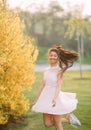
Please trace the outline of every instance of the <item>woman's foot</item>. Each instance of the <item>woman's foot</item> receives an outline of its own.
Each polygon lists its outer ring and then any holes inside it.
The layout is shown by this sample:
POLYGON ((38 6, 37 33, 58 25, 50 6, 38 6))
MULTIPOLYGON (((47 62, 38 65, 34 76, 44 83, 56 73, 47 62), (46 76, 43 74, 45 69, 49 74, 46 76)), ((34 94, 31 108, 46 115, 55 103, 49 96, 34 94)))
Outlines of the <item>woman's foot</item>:
POLYGON ((69 123, 75 128, 78 128, 76 127, 81 126, 81 124, 79 120, 77 118, 73 113, 70 113, 67 118, 69 123))

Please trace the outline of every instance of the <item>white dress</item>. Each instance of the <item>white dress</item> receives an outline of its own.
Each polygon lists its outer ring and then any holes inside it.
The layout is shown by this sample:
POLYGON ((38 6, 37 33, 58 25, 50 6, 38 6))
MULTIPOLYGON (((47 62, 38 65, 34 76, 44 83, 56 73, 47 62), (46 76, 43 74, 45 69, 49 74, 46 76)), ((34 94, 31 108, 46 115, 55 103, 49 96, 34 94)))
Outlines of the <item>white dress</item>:
POLYGON ((77 101, 76 97, 76 93, 62 92, 61 90, 56 100, 56 105, 54 108, 52 105, 52 101, 55 94, 55 92, 57 85, 57 75, 60 69, 59 66, 54 66, 56 67, 48 67, 44 72, 44 77, 45 85, 36 103, 36 104, 33 105, 32 110, 32 111, 44 113, 53 114, 60 115, 69 113, 76 109, 78 101, 77 101))

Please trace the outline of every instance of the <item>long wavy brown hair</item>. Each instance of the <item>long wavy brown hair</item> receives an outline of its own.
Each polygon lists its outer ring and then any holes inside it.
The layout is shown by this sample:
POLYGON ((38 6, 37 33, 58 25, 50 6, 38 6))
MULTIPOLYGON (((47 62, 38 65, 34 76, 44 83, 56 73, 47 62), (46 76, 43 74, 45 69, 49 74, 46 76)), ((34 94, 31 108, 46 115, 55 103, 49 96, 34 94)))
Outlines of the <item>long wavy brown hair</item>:
POLYGON ((61 46, 53 46, 53 47, 49 49, 48 54, 49 56, 50 52, 54 51, 54 53, 55 51, 58 56, 59 67, 61 68, 63 72, 67 70, 67 69, 73 65, 74 61, 76 61, 79 57, 78 53, 77 53, 74 51, 69 51, 65 49, 61 46))

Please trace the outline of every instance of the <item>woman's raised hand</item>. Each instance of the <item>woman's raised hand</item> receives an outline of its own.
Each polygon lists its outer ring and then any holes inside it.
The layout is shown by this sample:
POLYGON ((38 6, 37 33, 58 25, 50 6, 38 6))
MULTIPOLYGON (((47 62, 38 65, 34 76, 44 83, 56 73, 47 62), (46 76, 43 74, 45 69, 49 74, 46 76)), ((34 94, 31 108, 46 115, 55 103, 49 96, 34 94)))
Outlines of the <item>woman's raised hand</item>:
POLYGON ((55 107, 56 105, 56 100, 54 98, 52 101, 52 107, 55 107))

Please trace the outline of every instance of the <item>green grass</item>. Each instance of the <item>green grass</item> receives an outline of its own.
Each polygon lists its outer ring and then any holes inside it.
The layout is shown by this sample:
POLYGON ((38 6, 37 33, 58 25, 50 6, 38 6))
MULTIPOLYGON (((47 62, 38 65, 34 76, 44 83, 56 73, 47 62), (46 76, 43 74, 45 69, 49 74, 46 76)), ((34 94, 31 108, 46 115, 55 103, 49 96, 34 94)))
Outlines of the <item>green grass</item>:
MULTIPOLYGON (((64 81, 62 86, 62 90, 64 91, 71 92, 75 92, 77 93, 77 97, 79 101, 77 109, 74 112, 74 113, 80 120, 82 124, 83 125, 76 130, 91 130, 91 70, 87 71, 83 71, 83 79, 80 79, 79 72, 77 71, 69 71, 65 73, 65 76, 64 81)), ((25 118, 25 122, 19 122, 18 120, 17 124, 11 126, 13 127, 9 130, 55 130, 55 128, 53 127, 49 128, 45 128, 43 124, 42 115, 41 113, 35 113, 30 110, 25 114, 22 116, 25 118)), ((25 94, 30 101, 30 103, 32 103, 37 94, 40 84, 42 76, 42 73, 36 73, 36 79, 34 85, 32 87, 32 91, 30 92, 25 92, 25 94)), ((74 130, 74 128, 68 124, 66 122, 64 125, 63 123, 64 130, 74 130)))

